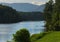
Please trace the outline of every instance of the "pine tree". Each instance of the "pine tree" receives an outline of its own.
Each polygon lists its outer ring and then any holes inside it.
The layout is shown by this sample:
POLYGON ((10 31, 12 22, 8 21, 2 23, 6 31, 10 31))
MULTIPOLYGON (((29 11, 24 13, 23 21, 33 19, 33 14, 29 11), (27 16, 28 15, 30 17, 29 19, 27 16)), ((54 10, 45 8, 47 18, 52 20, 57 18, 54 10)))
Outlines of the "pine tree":
POLYGON ((46 3, 46 6, 44 10, 44 16, 46 23, 45 27, 46 25, 46 31, 51 30, 50 25, 51 27, 51 21, 52 17, 53 5, 53 0, 50 0, 50 1, 46 3))
POLYGON ((60 31, 60 0, 55 0, 55 3, 53 11, 52 20, 52 29, 57 30, 55 31, 60 31))

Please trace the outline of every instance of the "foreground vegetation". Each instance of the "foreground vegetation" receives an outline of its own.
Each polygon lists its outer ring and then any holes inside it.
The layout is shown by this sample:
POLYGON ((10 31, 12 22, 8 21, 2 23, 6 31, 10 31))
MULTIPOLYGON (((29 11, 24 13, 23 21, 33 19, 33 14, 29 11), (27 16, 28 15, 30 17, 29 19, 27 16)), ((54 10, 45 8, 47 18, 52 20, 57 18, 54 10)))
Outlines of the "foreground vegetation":
POLYGON ((32 39, 32 42, 56 42, 60 42, 60 31, 56 31, 54 32, 50 32, 46 34, 46 35, 41 38, 38 38, 42 36, 38 36, 41 34, 35 34, 34 37, 30 38, 32 39), (34 40, 35 40, 36 41, 34 41, 34 40))
POLYGON ((14 35, 13 33, 13 41, 16 42, 31 42, 30 39, 30 34, 28 30, 26 29, 20 29, 22 30, 18 30, 14 35))
POLYGON ((12 42, 60 42, 60 31, 53 31, 47 32, 36 34, 34 34, 30 36, 30 34, 28 30, 26 29, 22 29, 18 31, 13 35, 13 39, 12 42))

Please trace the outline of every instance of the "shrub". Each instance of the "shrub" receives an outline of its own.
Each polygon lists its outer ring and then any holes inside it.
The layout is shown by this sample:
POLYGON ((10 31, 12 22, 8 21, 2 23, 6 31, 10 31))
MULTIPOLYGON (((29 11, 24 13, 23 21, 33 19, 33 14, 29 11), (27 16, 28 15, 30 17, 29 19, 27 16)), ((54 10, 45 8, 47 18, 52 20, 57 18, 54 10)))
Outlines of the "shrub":
POLYGON ((20 29, 22 30, 18 30, 15 35, 14 33, 13 36, 13 40, 16 42, 30 42, 30 34, 28 30, 26 29, 20 29))

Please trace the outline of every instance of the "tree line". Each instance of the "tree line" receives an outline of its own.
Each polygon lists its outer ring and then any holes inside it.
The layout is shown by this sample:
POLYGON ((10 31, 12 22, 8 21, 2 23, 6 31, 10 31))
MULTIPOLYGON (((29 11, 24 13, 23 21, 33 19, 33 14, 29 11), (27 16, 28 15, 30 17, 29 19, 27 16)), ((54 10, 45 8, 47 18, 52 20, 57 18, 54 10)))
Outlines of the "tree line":
POLYGON ((5 6, 0 4, 0 23, 17 23, 15 22, 21 21, 20 14, 18 14, 18 12, 14 9, 11 7, 5 6))
POLYGON ((42 20, 40 21, 44 20, 43 15, 43 13, 41 12, 19 12, 14 9, 11 7, 0 4, 0 23, 4 23, 2 24, 7 23, 7 24, 10 23, 15 23, 23 21, 39 21, 42 20))
POLYGON ((19 13, 22 20, 23 21, 44 21, 43 14, 42 12, 17 12, 19 13))
POLYGON ((46 3, 46 6, 44 10, 44 17, 46 22, 45 27, 46 27, 46 31, 60 31, 60 0, 55 0, 55 4, 53 0, 48 0, 50 1, 46 3))

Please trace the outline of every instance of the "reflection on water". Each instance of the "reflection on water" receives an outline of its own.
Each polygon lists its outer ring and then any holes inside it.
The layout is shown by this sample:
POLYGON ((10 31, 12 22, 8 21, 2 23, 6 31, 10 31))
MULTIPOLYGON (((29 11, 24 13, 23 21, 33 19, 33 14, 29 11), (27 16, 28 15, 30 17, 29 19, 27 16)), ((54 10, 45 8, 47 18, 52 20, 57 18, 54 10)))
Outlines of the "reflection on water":
POLYGON ((31 34, 35 33, 39 33, 43 31, 44 27, 43 28, 44 24, 44 21, 32 21, 34 22, 31 21, 29 22, 23 22, 12 24, 0 24, 0 41, 3 42, 8 41, 6 40, 11 40, 12 36, 12 34, 16 32, 16 31, 20 29, 25 28, 29 30, 31 34))

